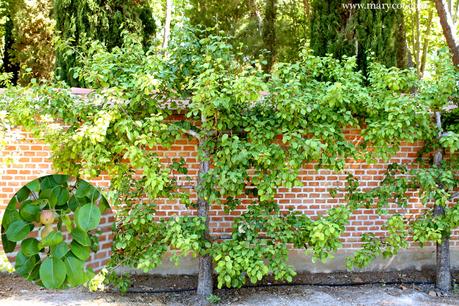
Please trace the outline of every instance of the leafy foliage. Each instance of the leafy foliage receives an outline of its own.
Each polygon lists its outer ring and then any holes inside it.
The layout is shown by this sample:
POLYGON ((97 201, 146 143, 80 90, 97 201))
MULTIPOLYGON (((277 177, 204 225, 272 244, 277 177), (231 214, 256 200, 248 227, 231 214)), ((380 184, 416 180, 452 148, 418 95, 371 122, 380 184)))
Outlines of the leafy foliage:
POLYGON ((41 81, 48 81, 52 79, 53 73, 55 56, 54 41, 55 21, 51 16, 52 0, 45 0, 29 1, 19 0, 13 6, 14 14, 12 15, 14 43, 12 47, 15 62, 19 64, 19 83, 26 84, 30 82, 32 78, 41 81))
POLYGON ((98 246, 97 234, 94 230, 100 222, 100 214, 109 208, 107 202, 100 193, 86 181, 73 179, 64 175, 50 175, 34 180, 19 190, 11 200, 6 208, 2 222, 2 241, 4 250, 8 253, 18 250, 16 257, 15 268, 16 272, 27 279, 48 288, 63 288, 79 286, 91 279, 94 275, 91 269, 85 267, 85 263, 89 257, 90 252, 97 252, 98 246), (71 234, 71 241, 64 240, 64 233, 71 234), (41 236, 36 235, 39 231, 41 236))
POLYGON ((249 206, 248 211, 234 221, 231 238, 213 246, 211 253, 216 264, 215 270, 218 274, 218 287, 220 288, 224 285, 228 287, 239 287, 245 284, 247 279, 252 283, 256 283, 271 272, 276 280, 285 280, 291 282, 296 274, 292 266, 287 264, 289 245, 299 248, 310 249, 314 259, 325 261, 342 245, 339 239, 351 212, 345 207, 340 207, 329 211, 328 216, 322 216, 315 221, 302 214, 292 211, 286 214, 281 213, 276 203, 268 203, 249 206))
POLYGON ((5 1, 0 4, 0 39, 0 63, 2 67, 3 65, 3 60, 5 49, 5 40, 6 24, 8 20, 7 14, 9 7, 8 8, 8 3, 5 1))
MULTIPOLYGON (((325 1, 311 1, 310 47, 316 55, 323 56, 330 54, 338 58, 345 55, 357 57, 358 66, 366 75, 369 62, 368 57, 373 53, 377 61, 389 67, 407 67, 407 56, 405 48, 405 30, 403 26, 403 11, 399 9, 363 9, 352 7, 353 2, 339 0, 325 1)), ((379 5, 383 3, 371 1, 359 1, 357 5, 379 5)), ((384 1, 388 5, 402 5, 400 0, 384 1)))
MULTIPOLYGON (((109 51, 101 44, 93 43, 84 67, 76 70, 80 80, 96 89, 86 98, 72 96, 68 90, 41 86, 9 89, 0 101, 7 111, 7 117, 13 125, 20 125, 42 137, 51 145, 53 162, 57 170, 85 177, 94 177, 105 171, 111 178, 111 196, 119 208, 112 266, 125 265, 146 270, 156 267, 169 249, 174 254, 173 260, 190 253, 196 256, 212 256, 220 286, 239 287, 248 281, 256 282, 271 272, 277 279, 291 281, 296 272, 287 262, 289 245, 304 249, 316 259, 325 261, 341 246, 340 237, 355 209, 376 207, 379 214, 386 214, 394 203, 404 208, 407 202, 406 191, 410 188, 421 188, 429 200, 432 192, 426 172, 418 172, 422 180, 411 180, 402 166, 391 166, 379 187, 362 191, 356 179, 349 175, 345 190, 347 204, 333 208, 317 218, 310 218, 295 211, 283 212, 274 199, 278 188, 300 186, 298 175, 303 164, 315 162, 317 169, 343 170, 348 160, 387 161, 399 150, 401 143, 435 139, 437 131, 432 122, 429 110, 443 107, 452 93, 455 77, 446 65, 438 64, 445 70, 432 80, 418 81, 414 71, 389 68, 375 62, 370 64, 367 79, 356 68, 356 58, 317 57, 304 50, 298 62, 275 65, 269 78, 262 70, 260 62, 248 60, 224 38, 185 28, 179 30, 167 53, 145 52, 138 37, 126 37, 124 47, 109 51), (191 216, 163 218, 156 215, 155 198, 180 199, 189 208, 196 208, 190 189, 183 189, 175 174, 187 174, 186 164, 179 160, 164 162, 152 147, 167 147, 183 137, 194 137, 198 143, 199 161, 209 161, 213 166, 200 176, 195 191, 199 198, 213 205, 220 204, 229 212, 239 206, 241 198, 248 197, 252 202, 247 211, 235 220, 230 238, 222 241, 207 235, 207 219, 191 216), (360 130, 359 140, 347 137, 349 129, 360 130), (184 114, 183 118, 172 117, 178 113, 184 114)), ((378 255, 389 256, 406 246, 407 228, 401 215, 389 217, 386 226, 389 235, 383 238, 367 235, 364 239, 364 248, 349 262, 361 267, 378 255)), ((449 189, 454 189, 455 180, 445 179, 449 189)), ((80 250, 78 258, 87 256, 83 249, 74 247, 70 250, 80 250)), ((126 281, 123 277, 119 283, 126 289, 126 281)), ((107 279, 114 281, 117 277, 110 273, 107 279)))
POLYGON ((122 34, 124 30, 130 33, 137 33, 142 39, 143 45, 147 47, 151 44, 151 40, 154 35, 156 28, 149 2, 144 0, 136 1, 132 0, 128 1, 111 0, 109 1, 78 0, 74 1, 56 0, 54 6, 56 25, 61 42, 57 49, 56 62, 56 75, 62 80, 67 82, 71 85, 78 85, 85 86, 85 83, 80 83, 72 76, 74 75, 73 68, 80 67, 77 58, 78 54, 86 52, 86 44, 95 41, 103 42, 109 50, 122 44, 122 34))
MULTIPOLYGON (((184 16, 189 17, 189 23, 193 26, 199 26, 210 29, 212 34, 225 35, 231 37, 229 41, 235 47, 242 45, 241 53, 251 57, 263 57, 268 61, 289 62, 297 60, 301 49, 308 38, 309 20, 308 21, 309 9, 308 2, 296 0, 280 1, 261 1, 257 0, 227 1, 209 0, 204 2, 195 0, 190 0, 189 5, 185 6, 184 16)), ((208 34, 201 33, 203 38, 208 34)))
POLYGON ((1 57, 0 64, 1 62, 0 73, 0 85, 4 86, 10 83, 10 80, 16 80, 18 76, 18 72, 19 68, 17 64, 13 62, 12 48, 14 41, 13 33, 14 25, 12 21, 12 15, 14 14, 13 5, 13 1, 9 0, 7 1, 2 1, 0 4, 0 53, 1 57))

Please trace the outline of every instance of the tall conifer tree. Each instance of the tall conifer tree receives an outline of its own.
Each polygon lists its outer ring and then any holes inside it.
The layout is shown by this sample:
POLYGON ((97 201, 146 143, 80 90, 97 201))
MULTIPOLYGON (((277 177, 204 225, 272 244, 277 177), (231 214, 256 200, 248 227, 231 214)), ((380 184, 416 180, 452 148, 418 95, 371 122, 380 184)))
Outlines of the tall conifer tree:
POLYGON ((19 72, 19 65, 13 61, 13 54, 12 49, 14 42, 13 36, 12 5, 12 0, 7 0, 0 3, 0 40, 1 38, 0 49, 1 47, 0 54, 1 57, 0 62, 0 73, 11 73, 12 78, 11 81, 16 84, 18 78, 19 72))
POLYGON ((388 66, 406 67, 407 63, 405 31, 403 21, 403 13, 400 0, 363 0, 359 1, 341 0, 331 0, 327 1, 313 0, 311 6, 311 23, 310 40, 311 48, 316 55, 322 56, 329 53, 338 58, 344 55, 357 56, 359 68, 366 72, 368 56, 373 53, 376 60, 388 66), (361 8, 353 7, 347 4, 360 4, 361 8), (384 8, 383 4, 389 5, 384 8))
POLYGON ((146 0, 54 0, 54 10, 56 22, 56 28, 63 43, 57 50, 56 63, 56 76, 74 86, 82 86, 85 84, 79 84, 78 80, 73 78, 73 73, 71 68, 77 66, 77 57, 76 52, 80 52, 84 51, 84 45, 86 40, 98 40, 104 43, 109 50, 122 44, 123 39, 122 32, 126 31, 139 34, 142 37, 145 48, 149 45, 154 36, 155 30, 155 23, 153 17, 152 10, 146 0))

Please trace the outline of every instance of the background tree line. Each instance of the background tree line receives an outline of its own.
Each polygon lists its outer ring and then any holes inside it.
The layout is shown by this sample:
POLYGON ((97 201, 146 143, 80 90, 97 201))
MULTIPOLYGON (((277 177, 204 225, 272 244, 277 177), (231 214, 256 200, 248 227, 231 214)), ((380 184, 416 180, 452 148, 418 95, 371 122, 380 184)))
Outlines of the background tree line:
MULTIPOLYGON (((367 59, 370 55, 387 66, 405 67, 415 67, 421 77, 424 72, 428 62, 438 47, 445 45, 438 17, 433 1, 409 0, 396 0, 384 1, 364 0, 360 1, 338 0, 321 1, 315 0, 232 0, 226 1, 210 0, 204 1, 188 0, 1 0, 0 5, 0 72, 7 73, 13 84, 27 84, 33 78, 41 81, 60 79, 73 86, 86 86, 74 78, 73 68, 79 65, 79 55, 85 54, 91 42, 97 40, 103 42, 109 50, 122 44, 123 33, 135 33, 141 36, 144 48, 159 52, 160 47, 166 47, 174 25, 182 23, 209 28, 215 33, 233 37, 230 41, 249 57, 263 58, 264 70, 270 72, 275 62, 291 62, 299 59, 301 49, 308 46, 316 55, 323 56, 329 53, 338 58, 345 56, 357 56, 358 68, 365 72, 367 68, 367 59), (385 3, 403 5, 403 9, 361 9, 344 6, 350 3, 385 3)), ((449 0, 445 2, 452 16, 453 22, 457 21, 458 1, 449 0)))

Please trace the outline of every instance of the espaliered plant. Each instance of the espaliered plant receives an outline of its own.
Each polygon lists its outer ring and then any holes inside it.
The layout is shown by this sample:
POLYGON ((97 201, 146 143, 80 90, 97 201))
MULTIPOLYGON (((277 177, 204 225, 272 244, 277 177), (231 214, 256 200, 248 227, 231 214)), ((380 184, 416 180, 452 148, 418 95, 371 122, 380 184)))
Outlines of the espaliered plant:
MULTIPOLYGON (((428 102, 410 94, 416 86, 416 72, 387 68, 376 63, 370 64, 368 81, 357 71, 354 57, 340 61, 329 57, 315 57, 304 51, 299 62, 276 65, 269 77, 263 73, 258 62, 245 59, 223 38, 215 36, 198 39, 193 30, 181 29, 174 37, 167 54, 144 53, 140 39, 127 37, 124 48, 114 48, 110 53, 97 43, 91 47, 92 53, 77 72, 95 91, 87 97, 75 97, 68 90, 49 87, 11 88, 1 98, 11 124, 33 131, 50 144, 55 168, 68 174, 94 177, 105 171, 111 178, 112 198, 118 202, 117 231, 114 246, 113 266, 124 265, 149 270, 157 266, 170 246, 176 258, 190 252, 199 257, 198 295, 204 299, 212 293, 212 270, 218 274, 218 286, 238 287, 249 281, 255 283, 271 272, 277 280, 291 281, 296 272, 288 263, 288 245, 303 248, 316 259, 326 260, 341 246, 340 237, 353 211, 366 203, 349 196, 347 204, 335 207, 316 219, 294 211, 281 211, 275 199, 277 188, 299 186, 298 174, 304 163, 315 162, 317 169, 343 170, 348 159, 364 159, 370 162, 378 158, 387 160, 398 151, 402 141, 411 142, 427 138, 433 134, 428 102), (190 180, 198 199, 192 202, 193 194, 175 174, 188 172, 183 159, 164 163, 152 148, 158 146, 169 147, 175 140, 184 137, 196 139, 200 169, 196 182, 190 180), (230 239, 221 241, 209 233, 209 210, 211 205, 222 205, 227 212, 241 206, 240 198, 245 196, 251 200, 248 210, 235 220, 230 239), (197 215, 158 219, 154 202, 157 197, 178 198, 188 207, 197 211, 197 215), (345 136, 349 128, 360 129, 362 137, 357 141, 345 136), (177 113, 185 114, 183 119, 175 120, 170 116, 177 113)), ((379 190, 387 200, 401 196, 388 185, 379 190)), ((397 236, 398 216, 391 221, 397 236)))
POLYGON ((90 280, 94 274, 91 269, 85 267, 85 263, 90 257, 91 252, 97 252, 99 245, 97 230, 102 212, 109 208, 108 203, 98 190, 85 181, 73 179, 65 175, 50 175, 32 181, 18 191, 9 203, 4 213, 2 223, 2 240, 4 251, 8 253, 17 251, 15 259, 15 269, 17 273, 27 279, 47 288, 65 288, 78 286, 90 280), (71 239, 66 239, 65 234, 70 234, 71 239))
POLYGON ((380 255, 387 257, 395 255, 400 249, 409 246, 405 238, 409 235, 422 247, 428 242, 436 243, 436 288, 446 292, 452 289, 452 280, 449 255, 449 239, 453 230, 459 226, 459 206, 457 205, 459 181, 459 162, 457 152, 459 148, 459 141, 457 125, 457 106, 458 102, 457 73, 450 62, 449 55, 444 52, 439 52, 434 72, 429 79, 422 80, 417 87, 418 91, 416 98, 420 105, 425 105, 431 110, 430 137, 426 137, 424 149, 420 153, 418 161, 408 169, 402 165, 391 165, 383 185, 373 190, 366 192, 360 192, 355 188, 350 192, 352 200, 364 202, 366 207, 377 207, 379 212, 384 213, 380 207, 386 208, 390 202, 382 195, 399 194, 392 203, 404 208, 407 204, 406 192, 417 191, 424 206, 424 212, 416 216, 411 216, 409 212, 405 210, 402 214, 392 216, 386 223, 387 236, 383 237, 367 234, 362 237, 363 248, 348 260, 348 267, 362 267, 368 264, 375 258, 380 255), (401 175, 395 176, 396 171, 401 175))

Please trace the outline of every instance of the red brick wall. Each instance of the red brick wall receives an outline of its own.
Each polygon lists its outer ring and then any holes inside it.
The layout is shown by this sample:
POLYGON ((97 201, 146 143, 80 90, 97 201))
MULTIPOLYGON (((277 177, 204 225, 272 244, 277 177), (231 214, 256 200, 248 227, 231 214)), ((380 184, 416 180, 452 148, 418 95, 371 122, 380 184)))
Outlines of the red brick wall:
MULTIPOLYGON (((344 187, 346 172, 353 173, 360 181, 362 187, 369 188, 377 186, 384 175, 388 163, 379 162, 374 164, 349 162, 344 171, 339 173, 326 170, 315 171, 313 163, 306 165, 299 175, 304 186, 290 189, 280 188, 276 197, 283 210, 293 208, 311 216, 320 215, 333 206, 343 203, 343 193, 332 199, 328 191, 329 188, 344 187)), ((0 152, 0 209, 4 209, 11 197, 27 182, 41 176, 53 173, 52 167, 49 160, 50 154, 47 146, 25 133, 18 133, 23 138, 10 141, 6 150, 0 152)), ((342 237, 345 249, 359 248, 361 233, 370 232, 384 235, 382 225, 386 218, 376 214, 374 209, 361 209, 352 215, 346 231, 342 237)), ((183 139, 177 141, 170 149, 154 148, 159 154, 164 162, 171 162, 173 159, 183 157, 189 170, 188 176, 196 179, 199 165, 197 159, 196 142, 183 139)), ((225 214, 221 206, 212 206, 210 213, 211 217, 210 222, 212 234, 221 237, 228 236, 231 230, 231 223, 234 217, 239 215, 250 200, 244 199, 243 204, 229 215, 225 214)), ((196 213, 185 208, 178 200, 158 199, 158 216, 186 215, 196 213)), ((390 162, 405 163, 412 163, 416 158, 417 152, 421 147, 421 143, 415 144, 403 144, 397 155, 390 162)), ((101 250, 92 264, 97 267, 109 256, 111 234, 107 233, 102 236, 101 250)), ((416 194, 411 194, 408 209, 392 208, 400 213, 417 214, 424 208, 416 194)), ((109 185, 108 177, 102 177, 93 181, 98 186, 106 189, 109 185)), ((102 224, 107 230, 111 225, 112 220, 110 216, 106 216, 102 224)), ((457 234, 451 238, 451 246, 458 246, 457 234)), ((355 131, 350 131, 351 135, 356 137, 355 131)))

